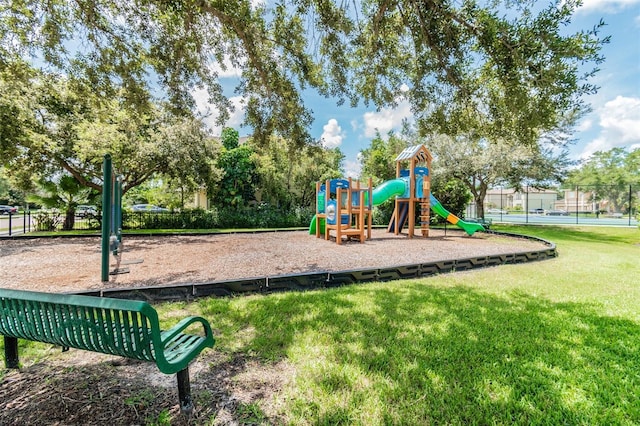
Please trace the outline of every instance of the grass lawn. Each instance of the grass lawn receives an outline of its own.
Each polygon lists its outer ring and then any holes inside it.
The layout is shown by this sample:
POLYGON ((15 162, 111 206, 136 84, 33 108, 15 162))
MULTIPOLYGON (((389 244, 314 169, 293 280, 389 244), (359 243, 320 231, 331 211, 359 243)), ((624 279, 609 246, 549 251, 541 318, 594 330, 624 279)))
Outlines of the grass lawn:
POLYGON ((292 424, 428 424, 432 423, 473 424, 640 424, 640 230, 627 228, 561 228, 513 226, 497 228, 505 231, 533 234, 558 243, 558 259, 528 264, 505 266, 420 279, 350 286, 339 289, 200 301, 195 309, 211 320, 219 334, 217 350, 232 353, 241 352, 269 361, 285 359, 294 366, 295 374, 289 387, 281 396, 283 408, 292 424))
MULTIPOLYGON (((288 423, 296 425, 484 424, 640 424, 640 230, 632 228, 494 226, 498 230, 539 236, 557 243, 559 258, 527 264, 509 265, 419 279, 357 285, 328 290, 198 300, 194 303, 170 303, 159 306, 160 317, 167 320, 173 312, 199 314, 210 320, 217 336, 215 349, 231 358, 240 354, 263 363, 287 362, 288 385, 271 400, 250 405, 251 417, 259 423, 274 406, 288 423)), ((38 357, 38 353, 22 352, 23 363, 27 356, 38 357)))

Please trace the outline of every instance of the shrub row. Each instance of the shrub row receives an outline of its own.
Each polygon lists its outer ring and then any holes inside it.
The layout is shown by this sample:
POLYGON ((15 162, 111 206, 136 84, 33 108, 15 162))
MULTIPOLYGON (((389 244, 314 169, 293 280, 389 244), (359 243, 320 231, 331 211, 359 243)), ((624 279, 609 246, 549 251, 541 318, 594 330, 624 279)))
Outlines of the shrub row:
POLYGON ((296 208, 288 210, 281 210, 276 207, 267 205, 239 209, 235 208, 227 208, 204 210, 192 210, 180 212, 156 213, 124 212, 123 219, 123 229, 209 229, 232 228, 277 228, 300 227, 308 226, 314 212, 311 208, 296 208))

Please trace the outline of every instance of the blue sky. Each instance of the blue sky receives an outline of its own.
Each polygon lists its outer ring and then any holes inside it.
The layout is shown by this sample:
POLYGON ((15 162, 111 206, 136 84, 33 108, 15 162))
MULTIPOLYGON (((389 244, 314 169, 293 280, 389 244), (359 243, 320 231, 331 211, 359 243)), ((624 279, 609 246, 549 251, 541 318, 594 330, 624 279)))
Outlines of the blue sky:
MULTIPOLYGON (((583 159, 597 151, 605 151, 615 147, 640 148, 640 0, 584 0, 583 5, 576 13, 568 31, 576 32, 582 29, 591 29, 602 18, 606 24, 601 33, 602 37, 611 35, 611 42, 603 47, 602 53, 607 60, 599 66, 600 71, 590 82, 600 87, 597 94, 588 96, 585 100, 591 105, 592 112, 584 116, 578 124, 574 135, 576 142, 570 149, 571 159, 583 159)), ((314 119, 311 134, 314 139, 321 140, 328 147, 340 147, 346 158, 344 166, 346 174, 355 177, 359 171, 357 153, 368 146, 377 129, 382 135, 391 130, 399 130, 403 119, 412 119, 409 104, 401 103, 396 108, 377 111, 373 108, 337 106, 335 100, 324 98, 309 92, 305 101, 313 111, 314 119)), ((238 128, 243 119, 242 98, 231 98, 238 109, 226 125, 238 128)), ((231 89, 237 83, 237 72, 230 68, 221 81, 231 89)), ((198 104, 202 109, 206 108, 206 94, 198 91, 195 95, 198 104)), ((208 120, 211 124, 215 118, 215 111, 208 120)), ((241 135, 251 130, 240 129, 241 135)), ((220 130, 214 127, 214 133, 220 130)))

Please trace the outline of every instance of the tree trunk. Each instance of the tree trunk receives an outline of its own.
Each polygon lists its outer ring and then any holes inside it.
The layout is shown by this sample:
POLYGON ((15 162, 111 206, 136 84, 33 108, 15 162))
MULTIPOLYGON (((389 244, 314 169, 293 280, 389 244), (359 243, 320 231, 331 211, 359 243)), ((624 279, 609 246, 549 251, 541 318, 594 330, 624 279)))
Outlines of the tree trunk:
POLYGON ((481 182, 476 193, 475 192, 474 200, 476 205, 477 213, 477 217, 485 218, 484 205, 484 201, 486 197, 486 194, 488 187, 487 183, 481 182))
POLYGON ((484 201, 488 188, 488 184, 482 180, 474 177, 470 183, 469 188, 473 196, 473 200, 476 207, 476 217, 480 218, 484 218, 484 201))
POLYGON ((474 201, 476 208, 476 216, 480 218, 484 218, 484 198, 479 196, 474 196, 474 201))
POLYGON ((68 231, 73 230, 75 222, 75 209, 67 209, 65 215, 65 219, 63 225, 63 230, 68 231))

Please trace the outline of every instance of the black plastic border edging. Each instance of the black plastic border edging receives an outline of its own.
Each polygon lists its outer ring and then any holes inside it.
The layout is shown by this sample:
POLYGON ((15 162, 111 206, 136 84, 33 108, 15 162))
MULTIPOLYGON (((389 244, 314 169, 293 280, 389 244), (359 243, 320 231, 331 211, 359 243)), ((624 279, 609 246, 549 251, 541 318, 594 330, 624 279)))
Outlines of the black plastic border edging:
POLYGON ((185 283, 163 286, 109 289, 78 292, 74 294, 125 299, 144 300, 152 302, 190 300, 201 297, 217 296, 216 297, 244 294, 269 293, 284 291, 306 290, 335 287, 349 284, 417 278, 438 274, 508 264, 522 263, 550 259, 558 256, 554 243, 536 237, 493 231, 486 231, 492 234, 532 240, 544 243, 547 247, 540 250, 439 261, 360 270, 329 271, 273 276, 258 277, 224 281, 216 281, 205 283, 185 283))

